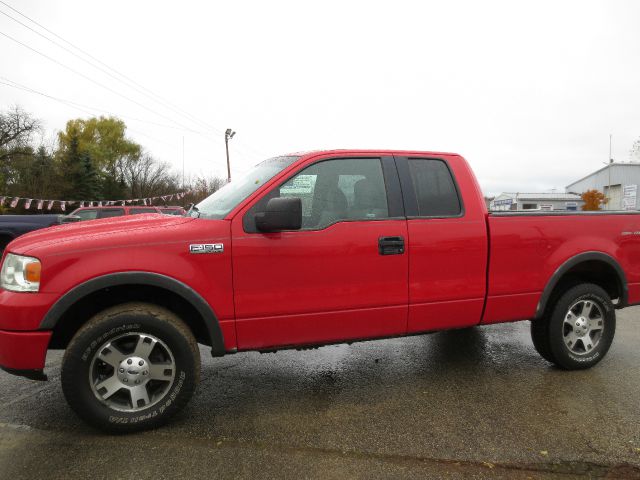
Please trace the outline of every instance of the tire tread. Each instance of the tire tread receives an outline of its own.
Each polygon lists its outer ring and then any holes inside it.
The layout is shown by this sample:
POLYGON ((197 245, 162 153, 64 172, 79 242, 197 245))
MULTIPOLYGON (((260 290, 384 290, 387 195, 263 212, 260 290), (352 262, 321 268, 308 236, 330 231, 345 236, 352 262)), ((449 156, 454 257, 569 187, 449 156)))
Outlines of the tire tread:
POLYGON ((69 343, 64 354, 62 363, 61 380, 63 392, 68 403, 75 412, 85 421, 98 429, 112 433, 127 433, 144 429, 153 429, 163 424, 172 416, 179 411, 188 403, 200 380, 200 355, 198 345, 189 327, 178 317, 172 312, 162 307, 147 303, 132 302, 108 308, 97 314, 81 327, 69 343), (106 424, 89 413, 85 407, 77 378, 73 374, 73 361, 78 359, 80 352, 79 344, 88 337, 96 336, 97 332, 104 324, 121 315, 127 314, 150 316, 154 317, 154 321, 166 323, 176 330, 188 343, 192 355, 196 362, 196 367, 193 372, 194 376, 193 386, 190 390, 182 390, 171 406, 165 413, 140 423, 116 424, 106 424))
POLYGON ((615 313, 613 305, 606 291, 598 285, 590 283, 578 283, 571 286, 554 297, 549 309, 543 318, 531 322, 531 334, 534 347, 541 356, 561 369, 574 370, 590 368, 599 362, 607 353, 612 341, 615 330, 615 313), (562 340, 553 336, 553 330, 561 329, 561 323, 571 302, 586 295, 594 295, 604 300, 605 304, 606 326, 607 337, 603 339, 604 343, 599 356, 592 361, 578 361, 573 359, 567 351, 562 340))

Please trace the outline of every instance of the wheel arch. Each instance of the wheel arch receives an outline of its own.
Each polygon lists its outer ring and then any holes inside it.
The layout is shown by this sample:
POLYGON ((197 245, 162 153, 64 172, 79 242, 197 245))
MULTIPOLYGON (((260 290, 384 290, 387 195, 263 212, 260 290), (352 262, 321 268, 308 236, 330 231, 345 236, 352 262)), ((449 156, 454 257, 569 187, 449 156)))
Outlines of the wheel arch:
POLYGON ((212 356, 222 356, 225 352, 223 334, 216 314, 206 300, 190 287, 182 282, 171 277, 156 273, 135 271, 114 273, 94 278, 77 286, 62 296, 49 310, 40 323, 39 330, 52 330, 53 334, 49 348, 64 348, 74 333, 95 314, 108 307, 131 301, 144 301, 162 306, 179 315, 187 324, 199 342, 211 346, 212 356))
POLYGON ((568 286, 581 281, 596 284, 605 289, 612 299, 616 299, 615 308, 621 308, 628 305, 628 290, 626 277, 623 269, 613 257, 603 252, 592 251, 582 253, 570 258, 557 268, 547 283, 538 303, 534 320, 543 317, 547 310, 553 297, 564 290, 568 286))

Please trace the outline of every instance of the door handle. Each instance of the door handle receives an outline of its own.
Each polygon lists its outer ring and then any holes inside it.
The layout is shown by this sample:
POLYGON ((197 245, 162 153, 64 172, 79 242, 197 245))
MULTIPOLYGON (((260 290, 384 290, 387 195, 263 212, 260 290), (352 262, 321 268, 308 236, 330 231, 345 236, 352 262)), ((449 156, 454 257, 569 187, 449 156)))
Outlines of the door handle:
POLYGON ((405 249, 404 238, 401 236, 393 236, 389 237, 380 237, 378 242, 379 250, 379 255, 394 255, 403 254, 405 249))

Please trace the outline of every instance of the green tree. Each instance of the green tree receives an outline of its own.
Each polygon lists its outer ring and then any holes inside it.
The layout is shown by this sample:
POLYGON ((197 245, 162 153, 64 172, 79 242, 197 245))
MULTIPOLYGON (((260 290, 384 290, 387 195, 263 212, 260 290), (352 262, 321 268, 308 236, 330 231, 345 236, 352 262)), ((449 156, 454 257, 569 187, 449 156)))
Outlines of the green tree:
POLYGON ((27 192, 21 192, 21 196, 25 193, 38 198, 55 198, 58 192, 59 183, 57 177, 53 156, 47 150, 44 146, 40 146, 33 156, 31 170, 32 168, 32 188, 27 192))
MULTIPOLYGON (((180 177, 168 164, 159 162, 143 150, 141 146, 126 137, 126 125, 120 119, 104 117, 72 120, 68 122, 64 131, 59 133, 56 147, 49 150, 40 144, 37 135, 41 133, 40 122, 18 106, 4 111, 0 111, 0 195, 10 197, 65 200, 114 200, 119 199, 157 197, 183 190, 198 190, 185 198, 171 202, 184 204, 197 201, 224 184, 223 180, 217 178, 190 180, 183 186, 180 177)), ((12 213, 23 213, 24 201, 16 209, 4 208, 12 213)), ((60 208, 56 202, 56 211, 60 208)), ((32 203, 31 212, 35 210, 32 203)))
POLYGON ((83 200, 92 200, 98 197, 99 184, 98 183, 97 172, 88 153, 80 151, 80 143, 77 134, 72 134, 69 138, 69 144, 64 153, 59 163, 60 178, 62 187, 60 195, 66 199, 83 200))
POLYGON ((100 186, 98 174, 88 153, 85 152, 80 154, 80 168, 76 178, 76 192, 75 190, 76 199, 81 200, 90 200, 97 199, 100 194, 100 186))
POLYGON ((124 174, 125 164, 132 159, 140 158, 142 151, 141 146, 126 137, 126 125, 122 120, 112 117, 102 117, 98 118, 76 119, 67 122, 65 130, 58 135, 60 155, 64 156, 72 147, 72 142, 77 141, 76 149, 78 153, 88 154, 97 172, 101 188, 101 194, 103 198, 111 199, 120 198, 126 193, 126 183, 124 174))

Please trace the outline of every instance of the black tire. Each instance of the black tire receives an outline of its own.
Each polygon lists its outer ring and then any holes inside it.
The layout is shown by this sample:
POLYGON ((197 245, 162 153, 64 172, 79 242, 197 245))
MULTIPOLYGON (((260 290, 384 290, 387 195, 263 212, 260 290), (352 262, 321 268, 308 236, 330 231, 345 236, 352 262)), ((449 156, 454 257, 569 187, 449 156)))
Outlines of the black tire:
POLYGON ((536 349, 543 358, 566 370, 573 370, 590 368, 602 360, 608 351, 615 335, 616 321, 615 309, 606 291, 595 284, 583 283, 570 288, 558 298, 550 310, 550 314, 546 317, 532 322, 531 327, 532 340, 536 349), (569 336, 574 329, 564 321, 571 310, 574 319, 587 318, 596 329, 602 326, 601 330, 588 333, 569 346, 564 340, 571 341, 569 336), (592 305, 596 307, 596 312, 586 317, 580 312, 584 305, 592 305))
POLYGON ((67 347, 63 360, 61 376, 63 392, 68 403, 78 416, 92 426, 110 433, 125 433, 155 428, 165 423, 188 403, 198 385, 200 374, 200 357, 197 343, 189 328, 174 313, 155 305, 140 303, 127 303, 110 308, 96 315, 77 332, 67 347), (135 364, 126 370, 112 366, 101 360, 113 350, 119 356, 112 364, 126 367, 127 358, 143 358, 134 356, 137 350, 129 353, 121 352, 122 343, 116 348, 117 342, 127 342, 136 338, 140 341, 134 345, 153 345, 148 351, 147 366, 138 368, 135 364), (141 382, 147 394, 146 400, 138 400, 138 405, 134 406, 134 396, 127 388, 134 387, 133 382, 121 386, 109 399, 99 399, 100 392, 94 386, 105 378, 128 382, 124 377, 136 378, 135 383, 141 382), (165 354, 173 362, 160 371, 170 379, 153 380, 151 367, 165 367, 165 363, 153 364, 149 358, 165 354), (120 409, 112 398, 130 402, 129 408, 124 403, 120 409), (92 380, 94 376, 107 369, 107 376, 92 380), (142 378, 142 374, 150 376, 142 378))
POLYGON ((541 357, 551 363, 555 363, 555 358, 552 353, 549 343, 547 340, 549 335, 548 330, 549 323, 547 318, 543 318, 531 321, 531 337, 535 349, 541 357))

